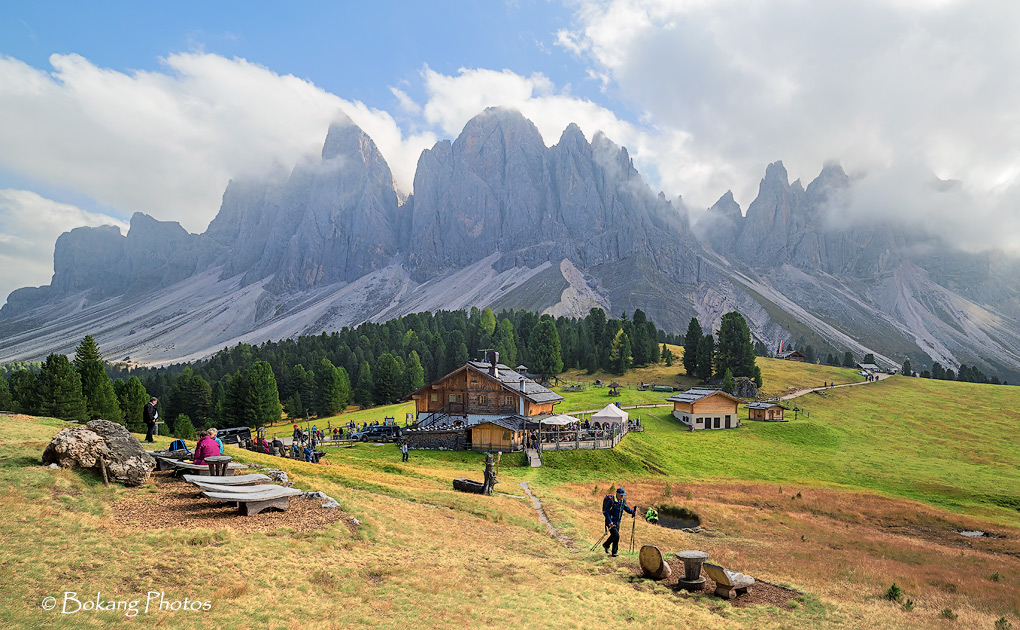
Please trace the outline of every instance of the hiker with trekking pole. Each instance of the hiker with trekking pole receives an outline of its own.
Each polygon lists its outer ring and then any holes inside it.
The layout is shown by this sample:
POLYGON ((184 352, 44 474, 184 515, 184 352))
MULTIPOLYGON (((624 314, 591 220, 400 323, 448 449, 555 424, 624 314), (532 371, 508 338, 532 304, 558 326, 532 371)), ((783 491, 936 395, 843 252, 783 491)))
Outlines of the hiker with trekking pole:
MULTIPOLYGON (((620 535, 620 526, 624 511, 628 513, 634 518, 640 506, 632 508, 626 505, 625 491, 622 487, 617 489, 615 495, 607 495, 603 501, 603 512, 605 519, 605 526, 610 535, 603 545, 606 553, 617 558, 620 535)), ((632 526, 631 550, 633 550, 633 541, 634 535, 632 526)))

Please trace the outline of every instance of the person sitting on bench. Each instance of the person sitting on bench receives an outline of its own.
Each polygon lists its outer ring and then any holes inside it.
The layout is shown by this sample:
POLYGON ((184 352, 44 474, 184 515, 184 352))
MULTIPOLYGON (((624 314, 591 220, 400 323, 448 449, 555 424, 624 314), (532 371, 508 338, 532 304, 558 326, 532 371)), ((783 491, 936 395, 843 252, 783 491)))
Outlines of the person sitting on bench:
POLYGON ((219 456, 221 453, 218 445, 207 431, 203 431, 199 434, 199 438, 194 455, 194 464, 201 465, 207 464, 204 458, 208 457, 219 456))

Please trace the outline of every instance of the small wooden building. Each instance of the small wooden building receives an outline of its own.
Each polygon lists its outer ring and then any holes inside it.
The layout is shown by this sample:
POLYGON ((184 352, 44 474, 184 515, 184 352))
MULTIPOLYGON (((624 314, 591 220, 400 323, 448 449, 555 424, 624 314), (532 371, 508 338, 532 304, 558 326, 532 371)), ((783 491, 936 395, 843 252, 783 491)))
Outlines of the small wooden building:
POLYGON ((785 351, 778 354, 777 358, 781 359, 794 361, 805 362, 807 357, 803 354, 795 350, 792 351, 785 351))
POLYGON ((688 426, 691 430, 726 429, 735 428, 740 425, 738 410, 741 400, 719 389, 694 388, 666 399, 674 404, 673 416, 688 426))
POLYGON ((523 450, 526 446, 526 433, 523 422, 519 418, 508 417, 483 422, 468 429, 470 437, 470 446, 471 450, 510 452, 523 450))
POLYGON ((745 406, 749 413, 748 418, 750 420, 781 422, 786 421, 784 417, 784 411, 789 409, 778 402, 755 402, 745 406))

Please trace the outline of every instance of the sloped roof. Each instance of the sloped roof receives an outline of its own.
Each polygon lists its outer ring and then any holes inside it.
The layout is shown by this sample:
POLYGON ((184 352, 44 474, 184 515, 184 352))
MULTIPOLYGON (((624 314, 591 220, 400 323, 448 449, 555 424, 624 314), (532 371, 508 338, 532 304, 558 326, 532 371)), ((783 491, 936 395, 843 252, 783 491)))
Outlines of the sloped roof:
POLYGON ((497 364, 498 376, 494 376, 489 373, 490 363, 481 361, 470 361, 466 364, 405 396, 402 400, 409 400, 417 394, 425 392, 435 383, 446 379, 462 370, 471 369, 489 378, 498 381, 503 388, 514 393, 518 393, 531 402, 539 404, 564 401, 563 397, 529 378, 525 377, 503 364, 497 364))
POLYGON ((777 402, 769 402, 761 401, 749 404, 744 407, 747 409, 763 409, 761 410, 769 409, 775 407, 779 407, 785 410, 790 408, 786 406, 777 402))
POLYGON ((492 424, 513 431, 518 431, 522 430, 526 421, 519 416, 509 416, 506 417, 483 421, 473 426, 478 427, 487 424, 492 424))
POLYGON ((494 376, 489 373, 490 363, 478 361, 469 361, 467 365, 477 371, 484 374, 490 378, 495 378, 505 388, 517 393, 521 393, 525 398, 534 403, 559 402, 565 400, 562 396, 541 385, 529 378, 523 376, 504 364, 497 364, 498 376, 494 376))
POLYGON ((881 368, 877 365, 872 363, 866 363, 862 364, 857 364, 857 367, 861 369, 870 371, 875 372, 880 372, 881 368))
POLYGON ((791 356, 797 355, 806 358, 804 354, 798 351, 794 350, 792 351, 785 351, 777 354, 777 358, 784 359, 788 358, 791 356))
POLYGON ((737 402, 741 402, 739 399, 719 389, 699 388, 693 388, 686 391, 670 397, 665 401, 685 403, 693 403, 709 396, 718 394, 737 402))

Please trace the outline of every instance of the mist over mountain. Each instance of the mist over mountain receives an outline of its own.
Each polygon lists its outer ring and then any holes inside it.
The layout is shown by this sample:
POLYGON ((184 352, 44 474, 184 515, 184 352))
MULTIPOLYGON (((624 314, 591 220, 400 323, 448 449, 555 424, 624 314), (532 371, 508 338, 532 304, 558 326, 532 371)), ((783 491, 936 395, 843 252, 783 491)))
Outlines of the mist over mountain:
POLYGON ((743 312, 756 338, 771 346, 781 339, 815 346, 818 351, 872 352, 889 367, 909 357, 917 370, 935 360, 953 368, 964 362, 1013 380, 1020 374, 1020 296, 1016 261, 996 253, 967 253, 921 231, 891 222, 841 222, 853 184, 840 166, 831 163, 807 186, 789 180, 781 161, 768 165, 757 196, 744 214, 729 192, 691 224, 682 201, 657 194, 642 180, 627 151, 600 132, 588 140, 577 125, 568 125, 555 145, 547 147, 534 124, 514 110, 491 107, 469 121, 455 141, 440 141, 420 155, 411 196, 400 199, 389 167, 371 138, 345 116, 330 126, 320 155, 272 178, 229 182, 219 211, 203 234, 190 234, 178 225, 135 213, 126 237, 113 227, 76 228, 57 239, 51 285, 14 291, 0 312, 0 361, 40 358, 51 351, 70 351, 86 332, 95 335, 109 358, 156 364, 201 358, 227 345, 312 334, 416 311, 475 307, 526 308, 555 315, 580 316, 596 305, 617 314, 640 308, 666 330, 683 331, 692 315, 714 329, 724 311, 743 312))

